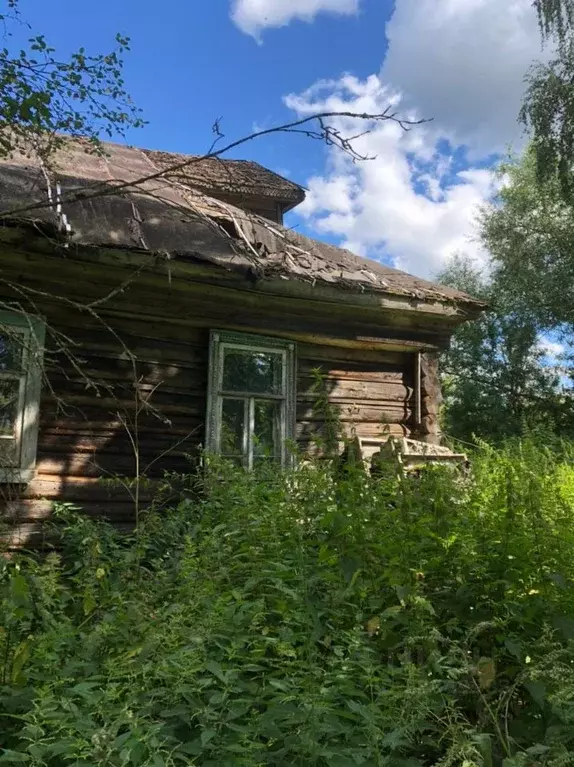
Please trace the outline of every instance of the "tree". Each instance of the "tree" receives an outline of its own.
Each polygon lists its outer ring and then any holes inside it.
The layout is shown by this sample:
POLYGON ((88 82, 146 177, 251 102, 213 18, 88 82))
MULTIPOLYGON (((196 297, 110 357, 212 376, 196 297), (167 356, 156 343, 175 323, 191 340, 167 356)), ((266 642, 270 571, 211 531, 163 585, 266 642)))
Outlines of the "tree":
POLYGON ((483 208, 479 221, 482 240, 492 257, 497 285, 503 286, 507 300, 531 314, 541 328, 554 329, 574 326, 574 219, 570 205, 563 200, 558 179, 554 178, 542 184, 537 179, 535 150, 530 146, 521 158, 510 159, 501 165, 499 172, 503 183, 497 199, 483 208))
POLYGON ((565 201, 572 202, 574 191, 574 0, 534 0, 533 4, 538 14, 543 43, 555 46, 555 53, 549 63, 536 63, 526 76, 527 88, 520 114, 520 120, 532 136, 537 178, 541 184, 558 177, 560 191, 565 201))
POLYGON ((537 13, 543 39, 548 39, 555 35, 559 41, 564 41, 567 37, 574 27, 574 3, 570 0, 533 0, 533 6, 537 13))
POLYGON ((116 36, 115 47, 110 53, 90 55, 81 47, 66 60, 61 60, 42 34, 33 34, 29 25, 25 24, 18 11, 18 0, 4 0, 5 10, 0 15, 0 21, 4 27, 4 47, 0 49, 0 156, 8 156, 16 151, 36 151, 45 163, 63 141, 63 134, 87 138, 86 149, 97 149, 100 135, 123 135, 126 129, 143 125, 141 113, 134 105, 126 89, 122 76, 123 56, 129 49, 129 39, 121 35, 116 36), (13 31, 18 25, 31 31, 26 48, 21 49, 13 44, 13 31))
POLYGON ((467 292, 486 301, 490 308, 480 318, 459 328, 454 336, 450 350, 443 355, 442 372, 445 398, 444 431, 449 436, 468 441, 476 436, 494 441, 520 433, 524 426, 552 423, 558 431, 572 431, 574 421, 568 399, 562 395, 556 370, 544 364, 544 352, 540 344, 537 323, 530 313, 518 306, 501 284, 488 278, 468 259, 456 257, 438 278, 442 283, 467 292))

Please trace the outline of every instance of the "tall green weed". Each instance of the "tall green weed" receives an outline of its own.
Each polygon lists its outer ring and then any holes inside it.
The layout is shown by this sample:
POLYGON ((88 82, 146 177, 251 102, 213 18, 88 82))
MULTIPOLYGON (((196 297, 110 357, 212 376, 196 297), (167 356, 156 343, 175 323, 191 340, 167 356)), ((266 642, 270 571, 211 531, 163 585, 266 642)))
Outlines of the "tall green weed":
POLYGON ((280 474, 270 468, 253 475, 219 463, 210 465, 200 488, 173 508, 158 507, 143 520, 136 538, 121 537, 103 522, 91 522, 70 509, 59 509, 62 549, 47 556, 22 555, 0 565, 0 762, 35 765, 207 765, 248 767, 278 765, 423 767, 566 765, 574 761, 574 469, 570 447, 548 452, 525 440, 496 450, 481 445, 468 478, 436 466, 416 478, 384 477, 373 480, 360 471, 342 472, 318 463, 280 474))

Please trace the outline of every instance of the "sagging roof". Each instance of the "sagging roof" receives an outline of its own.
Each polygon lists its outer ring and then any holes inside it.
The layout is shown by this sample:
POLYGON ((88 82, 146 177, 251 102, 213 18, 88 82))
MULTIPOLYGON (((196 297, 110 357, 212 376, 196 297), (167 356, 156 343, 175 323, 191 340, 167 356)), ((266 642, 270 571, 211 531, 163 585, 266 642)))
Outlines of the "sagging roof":
POLYGON ((167 170, 179 165, 178 170, 166 173, 166 178, 212 195, 217 192, 230 195, 245 195, 265 197, 283 204, 285 210, 290 209, 305 200, 305 190, 298 185, 253 161, 218 158, 206 158, 144 149, 140 150, 132 148, 131 152, 143 152, 157 170, 167 170))
MULTIPOLYGON (((0 161, 0 220, 7 224, 25 224, 43 227, 48 226, 67 242, 85 246, 129 249, 167 255, 171 257, 208 262, 228 270, 248 273, 250 279, 263 280, 283 279, 316 284, 327 284, 340 290, 378 293, 462 305, 473 313, 485 305, 462 292, 421 279, 373 260, 361 258, 344 249, 317 241, 207 195, 195 186, 187 173, 185 183, 177 179, 179 172, 165 176, 160 172, 179 163, 182 155, 171 155, 115 145, 104 155, 87 153, 80 142, 69 143, 47 170, 37 159, 19 155, 0 161)), ((194 163, 194 173, 198 173, 202 163, 194 163)), ((264 175, 273 173, 261 169, 264 175)))

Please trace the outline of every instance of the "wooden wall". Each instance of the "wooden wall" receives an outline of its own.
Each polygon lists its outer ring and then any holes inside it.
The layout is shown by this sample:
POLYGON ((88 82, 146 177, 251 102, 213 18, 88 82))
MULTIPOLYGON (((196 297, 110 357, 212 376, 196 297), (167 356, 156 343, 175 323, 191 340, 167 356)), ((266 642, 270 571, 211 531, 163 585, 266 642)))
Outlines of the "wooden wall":
MULTIPOLYGON (((138 422, 139 457, 142 468, 155 461, 148 474, 158 477, 167 469, 185 473, 204 438, 209 328, 224 327, 214 305, 213 319, 206 315, 205 306, 196 309, 193 302, 170 296, 148 295, 144 289, 115 297, 93 313, 73 306, 73 302, 94 300, 69 264, 62 262, 62 272, 51 277, 20 272, 18 279, 31 286, 45 285, 33 302, 50 327, 46 363, 47 381, 43 388, 36 477, 27 487, 0 486, 2 516, 14 523, 13 544, 37 543, 42 537, 42 522, 49 517, 54 500, 67 501, 80 505, 88 515, 103 515, 119 525, 128 525, 133 520, 134 504, 120 487, 111 488, 101 479, 135 474, 135 456, 122 419, 133 419, 136 408, 135 380, 141 396, 149 396, 153 412, 141 413, 138 422), (50 299, 47 291, 68 290, 70 303, 50 299), (147 303, 154 302, 154 318, 145 314, 147 303)), ((331 403, 347 433, 367 438, 410 434, 412 419, 414 353, 367 350, 297 339, 298 374, 297 413, 297 438, 303 447, 311 446, 313 435, 324 431, 323 416, 315 410, 314 370, 320 370, 331 403)), ((254 321, 250 315, 248 327, 236 311, 235 329, 254 332, 254 321)), ((0 281, 0 299, 14 300, 14 294, 0 281)), ((272 310, 269 321, 260 326, 260 333, 273 336, 272 310)), ((283 315, 281 333, 284 337, 291 318, 283 315)))
MULTIPOLYGON (((133 384, 134 366, 105 330, 88 321, 80 328, 60 318, 57 326, 76 346, 76 352, 85 363, 80 372, 64 354, 52 356, 42 399, 36 478, 24 489, 4 485, 0 492, 3 496, 5 516, 18 525, 20 541, 38 540, 42 533, 39 523, 49 516, 54 500, 78 503, 88 515, 102 515, 121 525, 131 523, 135 507, 124 490, 100 480, 118 475, 134 476, 135 458, 130 439, 121 419, 133 419, 136 407, 133 384)), ((126 319, 116 325, 126 346, 138 357, 135 368, 142 396, 149 395, 153 413, 141 413, 137 424, 141 467, 155 461, 147 473, 157 478, 166 470, 185 472, 192 468, 188 456, 194 456, 204 439, 209 331, 204 328, 174 326, 166 340, 162 327, 155 330, 144 322, 126 319)), ((371 352, 299 343, 298 350, 297 435, 302 448, 311 448, 314 435, 324 434, 323 414, 317 411, 314 370, 320 369, 324 386, 346 433, 368 438, 391 434, 408 436, 412 397, 411 355, 371 352)))
POLYGON ((411 433, 414 366, 413 355, 409 354, 337 348, 312 344, 298 344, 297 437, 302 446, 309 444, 315 435, 321 435, 324 430, 323 417, 316 407, 317 396, 314 390, 315 375, 313 371, 318 369, 331 405, 346 436, 356 436, 364 438, 381 438, 388 434, 395 436, 407 436, 411 433))

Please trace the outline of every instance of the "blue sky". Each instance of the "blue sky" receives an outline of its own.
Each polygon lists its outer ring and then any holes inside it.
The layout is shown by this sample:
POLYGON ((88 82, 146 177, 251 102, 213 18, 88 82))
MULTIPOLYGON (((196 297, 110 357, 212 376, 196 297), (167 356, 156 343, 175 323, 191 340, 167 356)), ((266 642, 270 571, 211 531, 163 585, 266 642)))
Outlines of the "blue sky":
MULTIPOLYGON (((304 90, 315 81, 348 71, 365 76, 379 68, 385 49, 384 26, 391 12, 392 2, 366 1, 360 14, 351 18, 325 14, 317 24, 296 21, 287 28, 268 30, 261 45, 239 30, 230 17, 230 4, 224 0, 168 0, 161 4, 138 0, 100 0, 97 4, 66 0, 21 0, 22 14, 61 52, 82 46, 97 52, 110 48, 115 32, 129 34, 133 51, 126 57, 125 78, 129 89, 149 123, 144 129, 132 132, 129 137, 133 142, 153 148, 193 153, 204 151, 211 143, 211 127, 215 118, 223 117, 222 127, 230 139, 250 133, 254 125, 267 126, 294 118, 282 101, 283 95, 304 90)), ((310 171, 321 169, 323 157, 319 147, 294 138, 275 137, 249 146, 241 153, 271 166, 287 168, 298 181, 304 182, 310 171)))
MULTIPOLYGON (((130 35, 133 49, 126 59, 125 83, 150 124, 128 136, 133 144, 181 152, 200 153, 210 146, 212 121, 218 117, 229 140, 249 133, 256 127, 267 127, 326 108, 378 112, 391 102, 402 115, 434 118, 434 122, 405 134, 395 125, 378 125, 357 147, 377 160, 356 166, 316 142, 292 136, 275 136, 246 145, 236 156, 254 159, 310 188, 308 200, 288 223, 317 236, 346 245, 360 254, 382 259, 425 277, 436 273, 452 253, 464 251, 478 258, 484 256, 473 234, 477 207, 494 192, 489 169, 508 143, 521 143, 516 120, 525 69, 540 54, 539 37, 530 0, 317 0, 167 0, 161 4, 140 0, 99 0, 98 4, 64 0, 20 0, 22 15, 62 53, 84 45, 88 51, 102 52, 109 48, 117 31, 130 35)), ((356 133, 356 127, 342 123, 338 127, 356 133)))

